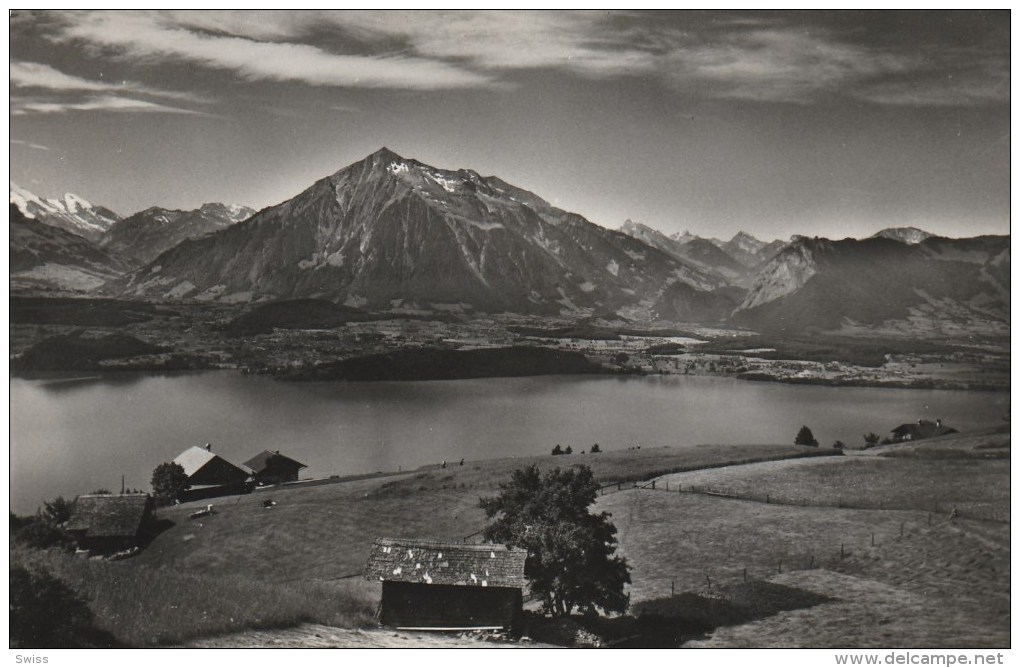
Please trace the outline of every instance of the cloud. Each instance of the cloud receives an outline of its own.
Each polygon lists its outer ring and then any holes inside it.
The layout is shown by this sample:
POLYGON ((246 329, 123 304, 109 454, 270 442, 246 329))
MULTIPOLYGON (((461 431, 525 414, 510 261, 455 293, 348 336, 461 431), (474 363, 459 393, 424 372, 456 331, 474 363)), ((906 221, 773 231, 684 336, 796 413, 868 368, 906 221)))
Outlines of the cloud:
MULTIPOLYGON (((79 41, 102 51, 108 51, 135 62, 158 64, 167 60, 196 63, 210 68, 230 71, 244 80, 296 81, 318 86, 334 86, 420 90, 488 87, 499 85, 492 78, 451 64, 397 53, 378 55, 356 55, 331 53, 310 44, 260 41, 246 37, 199 32, 184 28, 180 18, 170 14, 119 12, 87 12, 69 15, 55 38, 61 41, 79 41)), ((223 30, 231 24, 223 21, 223 30)))
POLYGON ((49 151, 53 150, 50 147, 43 145, 22 140, 10 139, 9 144, 13 145, 22 146, 36 150, 49 151))
POLYGON ((126 81, 110 82, 87 79, 62 72, 46 64, 24 61, 12 61, 9 68, 11 85, 20 88, 38 88, 56 92, 86 91, 91 92, 109 92, 119 94, 125 93, 194 101, 199 102, 206 100, 192 93, 151 88, 135 82, 126 81))
POLYGON ((169 113, 213 117, 213 115, 198 111, 168 106, 147 101, 111 95, 91 96, 83 101, 53 101, 28 98, 11 98, 10 107, 10 115, 15 116, 37 114, 65 113, 75 111, 137 112, 150 113, 169 113))
POLYGON ((799 14, 684 13, 608 12, 391 10, 387 11, 244 11, 85 12, 49 17, 60 24, 53 39, 81 43, 94 52, 154 66, 174 61, 227 71, 246 81, 291 81, 320 86, 415 90, 488 89, 510 88, 525 81, 520 73, 551 69, 597 81, 636 76, 705 97, 802 104, 846 97, 875 104, 973 105, 1008 101, 1009 69, 973 66, 988 54, 969 54, 961 60, 944 57, 937 31, 906 40, 894 29, 878 35, 867 30, 877 15, 868 15, 852 26, 852 18, 819 22, 799 19, 799 14))

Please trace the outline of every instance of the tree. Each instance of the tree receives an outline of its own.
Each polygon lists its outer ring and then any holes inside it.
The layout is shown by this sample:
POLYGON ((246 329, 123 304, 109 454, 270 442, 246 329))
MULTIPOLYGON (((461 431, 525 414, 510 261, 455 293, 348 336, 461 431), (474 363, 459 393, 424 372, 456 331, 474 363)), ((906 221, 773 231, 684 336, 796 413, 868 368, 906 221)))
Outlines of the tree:
POLYGON ((177 500, 183 491, 188 488, 186 475, 182 466, 173 462, 166 462, 158 465, 153 472, 151 483, 156 502, 160 505, 168 505, 177 500))
POLYGON ((573 453, 572 447, 569 445, 563 450, 564 454, 569 455, 573 453))
POLYGON ((592 447, 590 451, 593 454, 602 452, 599 445, 596 442, 592 447))
POLYGON ((608 513, 592 514, 587 509, 595 501, 599 487, 589 467, 578 466, 565 470, 557 468, 543 476, 535 465, 514 471, 509 481, 501 484, 498 496, 480 499, 480 505, 492 523, 484 530, 484 537, 488 540, 526 549, 529 555, 524 569, 533 593, 541 597, 544 611, 555 616, 569 616, 576 606, 584 614, 595 614, 597 608, 607 612, 625 612, 630 598, 624 592, 624 585, 630 582, 629 567, 624 558, 616 556, 616 531, 608 513))
POLYGON ((814 437, 810 429, 806 426, 802 426, 795 439, 795 445, 810 446, 816 447, 820 444, 814 437))
POLYGON ((880 439, 880 435, 870 432, 863 436, 865 442, 867 447, 873 447, 879 444, 880 439))
POLYGON ((836 440, 833 444, 833 449, 840 450, 846 449, 845 448, 845 444, 840 440, 836 440))
POLYGON ((50 501, 45 501, 43 510, 41 512, 41 518, 50 525, 59 527, 70 519, 73 513, 74 507, 74 501, 66 499, 61 495, 50 501))
POLYGON ((561 455, 563 454, 563 450, 559 443, 552 450, 551 454, 554 455, 561 455))

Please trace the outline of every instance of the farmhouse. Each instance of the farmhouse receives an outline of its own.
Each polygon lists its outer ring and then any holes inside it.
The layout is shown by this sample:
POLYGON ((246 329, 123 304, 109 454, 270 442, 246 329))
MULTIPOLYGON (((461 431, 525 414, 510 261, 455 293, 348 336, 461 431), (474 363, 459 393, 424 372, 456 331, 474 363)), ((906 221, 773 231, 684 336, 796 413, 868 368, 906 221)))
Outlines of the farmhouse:
POLYGON ((205 447, 191 447, 180 454, 173 461, 184 469, 189 488, 181 496, 181 501, 188 501, 230 494, 242 493, 249 490, 248 484, 251 479, 251 472, 247 468, 234 464, 211 452, 211 447, 208 443, 205 447))
POLYGON ((959 433, 956 429, 943 425, 941 419, 938 419, 933 422, 928 420, 920 419, 915 423, 909 423, 901 425, 892 430, 893 437, 892 438, 893 442, 897 442, 917 440, 950 434, 959 433))
POLYGON ((279 450, 275 451, 266 450, 245 462, 244 466, 251 470, 255 479, 260 484, 269 485, 298 480, 299 470, 308 466, 281 454, 279 450))
POLYGON ((152 518, 152 499, 146 494, 89 494, 79 496, 75 501, 73 513, 65 528, 79 548, 102 553, 109 553, 129 549, 138 546, 152 518))
POLYGON ((522 615, 523 589, 526 585, 524 567, 527 554, 525 550, 490 544, 470 544, 408 539, 383 539, 375 540, 366 568, 366 579, 382 581, 381 623, 398 628, 424 630, 483 629, 502 629, 516 627, 522 615))

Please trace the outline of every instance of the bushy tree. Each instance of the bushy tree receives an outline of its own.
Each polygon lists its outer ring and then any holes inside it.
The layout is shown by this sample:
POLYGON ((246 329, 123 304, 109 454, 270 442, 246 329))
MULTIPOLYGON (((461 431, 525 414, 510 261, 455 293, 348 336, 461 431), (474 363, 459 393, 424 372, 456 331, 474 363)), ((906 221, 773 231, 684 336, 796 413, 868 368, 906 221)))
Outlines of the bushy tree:
POLYGON ((573 453, 573 448, 569 445, 563 450, 564 454, 569 455, 573 453))
POLYGON ((74 501, 66 499, 61 495, 50 501, 45 501, 43 508, 40 512, 41 519, 52 526, 61 526, 71 518, 74 508, 74 501))
POLYGON ((559 443, 552 449, 551 454, 554 455, 561 455, 563 454, 563 450, 559 443))
POLYGON ((880 437, 877 433, 869 432, 863 436, 867 448, 868 447, 873 447, 879 444, 880 437))
POLYGON ((818 447, 819 443, 814 437, 810 429, 806 426, 802 426, 795 439, 795 445, 818 447))
POLYGON ((555 616, 567 616, 576 608, 586 614, 594 614, 598 608, 606 612, 625 612, 630 599, 624 592, 624 585, 630 582, 629 568, 624 558, 616 556, 616 529, 607 513, 593 514, 587 509, 596 499, 598 487, 590 468, 583 466, 562 470, 557 468, 542 475, 536 465, 514 471, 509 481, 500 484, 500 493, 494 497, 480 499, 480 505, 492 522, 483 533, 487 540, 523 548, 529 552, 524 572, 531 584, 531 591, 541 597, 544 611, 555 616))
POLYGON ((602 452, 599 445, 596 442, 592 447, 590 451, 592 453, 598 453, 602 452))
POLYGON ((153 472, 151 483, 156 502, 160 505, 167 505, 175 501, 187 487, 187 477, 182 466, 173 462, 168 462, 157 465, 153 472))

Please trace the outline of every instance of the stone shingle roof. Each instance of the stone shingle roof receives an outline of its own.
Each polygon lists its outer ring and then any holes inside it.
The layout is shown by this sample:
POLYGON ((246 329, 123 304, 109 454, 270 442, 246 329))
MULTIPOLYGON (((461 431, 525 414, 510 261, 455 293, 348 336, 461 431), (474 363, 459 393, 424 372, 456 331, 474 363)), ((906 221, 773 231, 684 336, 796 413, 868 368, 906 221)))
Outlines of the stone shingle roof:
POLYGON ((149 498, 147 494, 91 494, 79 496, 76 500, 73 514, 65 528, 69 531, 83 531, 89 538, 102 537, 132 537, 137 535, 148 508, 149 498))
POLYGON ((471 544, 414 539, 399 539, 381 538, 374 541, 366 569, 366 579, 416 583, 490 587, 526 587, 524 568, 527 552, 522 549, 490 544, 471 544))

